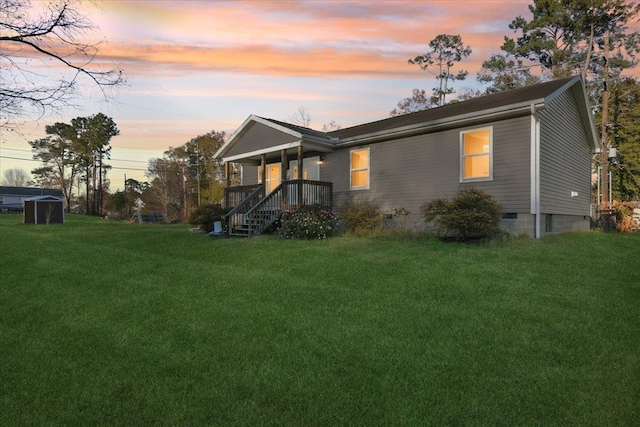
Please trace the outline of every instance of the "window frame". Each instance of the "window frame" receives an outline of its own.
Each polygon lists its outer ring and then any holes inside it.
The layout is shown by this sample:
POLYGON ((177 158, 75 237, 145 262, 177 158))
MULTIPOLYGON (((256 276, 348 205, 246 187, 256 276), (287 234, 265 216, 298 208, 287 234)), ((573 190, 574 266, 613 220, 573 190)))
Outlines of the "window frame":
POLYGON ((493 126, 486 126, 484 127, 476 128, 465 130, 460 132, 460 182, 463 183, 472 182, 493 181, 493 126), (471 133, 482 131, 487 130, 489 131, 489 151, 477 154, 473 154, 465 155, 465 135, 471 133), (488 156, 489 156, 489 175, 487 176, 473 177, 465 178, 465 159, 471 157, 488 156))
POLYGON ((356 148, 350 150, 349 154, 350 166, 350 190, 366 190, 370 189, 370 176, 371 160, 371 156, 370 147, 362 147, 356 148), (367 164, 366 168, 353 168, 353 153, 359 151, 364 151, 367 150, 367 164), (366 169, 367 175, 367 185, 354 187, 353 182, 353 172, 365 171, 366 169))

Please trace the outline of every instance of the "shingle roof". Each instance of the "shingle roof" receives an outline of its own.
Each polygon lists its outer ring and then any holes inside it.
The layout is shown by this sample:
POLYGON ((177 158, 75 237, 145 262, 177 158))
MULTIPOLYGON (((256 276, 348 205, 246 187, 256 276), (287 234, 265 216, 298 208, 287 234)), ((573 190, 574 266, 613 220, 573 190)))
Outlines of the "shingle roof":
POLYGON ((471 99, 409 114, 393 117, 330 132, 328 135, 342 139, 389 130, 420 123, 424 123, 481 111, 525 102, 547 97, 574 79, 575 77, 566 78, 535 85, 471 99))
POLYGON ((40 196, 47 195, 59 197, 63 197, 63 194, 61 190, 57 189, 38 188, 26 187, 0 186, 0 195, 30 196, 40 196))
POLYGON ((287 128, 299 133, 303 135, 312 136, 320 138, 327 138, 327 133, 309 128, 296 125, 280 121, 273 119, 261 117, 262 119, 267 120, 273 123, 287 128))
MULTIPOLYGON (((297 135, 306 143, 317 143, 324 144, 324 148, 376 142, 391 138, 397 138, 401 135, 407 136, 412 133, 420 132, 471 120, 484 120, 487 116, 504 117, 510 114, 524 114, 523 111, 528 112, 531 104, 547 103, 556 95, 580 82, 580 77, 574 76, 490 95, 480 97, 439 107, 400 116, 388 118, 329 132, 323 132, 273 119, 254 116, 250 116, 227 143, 215 154, 216 158, 223 158, 226 154, 241 138, 252 122, 258 121, 267 126, 273 125, 281 131, 297 135)), ((585 105, 580 106, 587 124, 590 144, 597 149, 599 143, 590 113, 585 105)), ((585 96, 577 93, 579 103, 586 103, 585 96)), ((235 155, 234 160, 241 158, 235 155)))

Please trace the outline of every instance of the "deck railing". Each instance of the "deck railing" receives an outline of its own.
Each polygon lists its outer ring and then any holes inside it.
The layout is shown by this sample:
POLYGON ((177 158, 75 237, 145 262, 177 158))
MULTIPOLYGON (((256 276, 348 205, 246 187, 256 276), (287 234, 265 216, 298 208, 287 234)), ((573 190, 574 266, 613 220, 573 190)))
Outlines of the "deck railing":
POLYGON ((331 210, 333 203, 332 183, 320 181, 300 180, 287 180, 278 185, 271 193, 264 195, 263 191, 264 187, 260 186, 251 193, 227 214, 229 221, 229 234, 248 235, 248 236, 260 234, 274 222, 283 211, 296 209, 306 206, 315 206, 331 210))
MULTIPOLYGON (((252 186, 256 188, 227 213, 229 234, 231 235, 241 229, 245 228, 246 224, 246 214, 264 198, 264 185, 252 186)), ((237 195, 242 193, 239 191, 231 194, 237 195)))
POLYGON ((248 185, 231 187, 224 189, 224 207, 231 208, 238 206, 244 200, 250 195, 258 188, 263 187, 262 184, 256 184, 252 185, 248 185))

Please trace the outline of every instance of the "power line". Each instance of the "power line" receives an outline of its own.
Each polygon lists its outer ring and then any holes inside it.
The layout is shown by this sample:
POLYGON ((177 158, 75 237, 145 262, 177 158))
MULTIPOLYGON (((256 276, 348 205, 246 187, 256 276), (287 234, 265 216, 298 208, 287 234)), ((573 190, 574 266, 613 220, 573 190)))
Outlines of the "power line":
MULTIPOLYGON (((108 159, 111 161, 120 161, 124 162, 143 163, 147 165, 148 161, 137 160, 121 159, 113 158, 108 159)), ((33 151, 29 150, 21 149, 5 147, 2 147, 2 150, 10 150, 22 152, 26 152, 30 153, 33 151)), ((4 157, 2 158, 6 158, 8 157, 4 157)))
MULTIPOLYGON (((43 163, 46 163, 39 160, 22 158, 17 157, 0 155, 0 158, 5 159, 17 160, 31 162, 43 163)), ((129 168, 125 167, 111 166, 110 169, 113 170, 121 170, 142 171, 147 171, 147 169, 137 168, 129 168)))
POLYGON ((15 157, 7 156, 0 155, 0 158, 6 159, 17 160, 27 161, 36 162, 41 162, 41 161, 33 159, 28 159, 15 157))

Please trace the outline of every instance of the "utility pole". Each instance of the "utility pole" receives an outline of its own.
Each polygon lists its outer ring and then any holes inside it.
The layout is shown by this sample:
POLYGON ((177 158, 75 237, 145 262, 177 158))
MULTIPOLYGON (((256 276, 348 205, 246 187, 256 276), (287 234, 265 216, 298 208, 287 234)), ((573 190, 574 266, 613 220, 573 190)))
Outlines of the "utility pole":
POLYGON ((126 172, 124 175, 124 211, 127 218, 128 220, 127 203, 127 183, 126 172))
POLYGON ((182 169, 183 189, 183 217, 186 222, 187 219, 187 199, 186 184, 187 178, 185 174, 185 165, 183 160, 182 165, 182 169))
POLYGON ((200 156, 201 156, 199 148, 199 144, 196 146, 197 150, 197 156, 196 161, 197 161, 196 165, 197 173, 197 188, 198 186, 197 193, 198 207, 200 207, 201 201, 201 196, 200 169, 200 156))
POLYGON ((610 203, 608 190, 609 186, 609 173, 608 169, 609 163, 608 134, 608 108, 609 94, 608 90, 609 80, 609 65, 608 61, 609 57, 609 30, 607 30, 604 35, 604 83, 602 99, 602 112, 601 135, 602 150, 601 167, 601 204, 600 209, 601 211, 609 209, 610 203))

